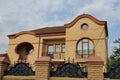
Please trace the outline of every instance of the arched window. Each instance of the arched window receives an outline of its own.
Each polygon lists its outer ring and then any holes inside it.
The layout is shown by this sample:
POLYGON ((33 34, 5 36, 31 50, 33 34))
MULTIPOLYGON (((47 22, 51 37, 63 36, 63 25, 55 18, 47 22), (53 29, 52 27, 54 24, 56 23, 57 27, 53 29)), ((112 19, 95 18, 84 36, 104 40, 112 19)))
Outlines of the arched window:
POLYGON ((94 53, 94 47, 93 42, 89 39, 85 38, 85 39, 80 40, 77 45, 77 50, 78 56, 79 54, 82 58, 86 58, 90 55, 93 55, 94 53))

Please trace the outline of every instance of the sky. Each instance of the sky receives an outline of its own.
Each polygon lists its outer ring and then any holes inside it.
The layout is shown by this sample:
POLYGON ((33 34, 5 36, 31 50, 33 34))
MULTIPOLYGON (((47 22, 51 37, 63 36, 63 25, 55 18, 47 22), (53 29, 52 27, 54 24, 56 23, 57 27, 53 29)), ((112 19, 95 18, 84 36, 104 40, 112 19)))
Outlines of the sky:
POLYGON ((109 34, 108 41, 108 53, 109 55, 112 54, 113 47, 116 45, 113 42, 114 40, 119 38, 120 36, 120 0, 0 0, 0 53, 7 53, 8 41, 9 43, 7 35, 20 32, 23 31, 41 28, 51 26, 62 26, 70 22, 78 16, 85 13, 85 14, 89 14, 100 20, 108 21, 107 22, 108 30, 109 34))

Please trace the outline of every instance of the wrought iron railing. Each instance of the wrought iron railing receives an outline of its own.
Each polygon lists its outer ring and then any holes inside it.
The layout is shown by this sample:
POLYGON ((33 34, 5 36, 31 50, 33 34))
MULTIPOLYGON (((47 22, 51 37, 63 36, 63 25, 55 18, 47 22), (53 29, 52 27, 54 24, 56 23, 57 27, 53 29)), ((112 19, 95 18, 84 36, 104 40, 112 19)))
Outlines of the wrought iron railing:
POLYGON ((51 52, 47 53, 49 52, 45 52, 41 54, 43 55, 41 56, 50 56, 52 60, 53 59, 64 59, 64 52, 51 52))
POLYGON ((87 50, 77 50, 76 53, 76 57, 79 58, 88 58, 90 56, 95 54, 95 50, 94 49, 91 49, 87 50))

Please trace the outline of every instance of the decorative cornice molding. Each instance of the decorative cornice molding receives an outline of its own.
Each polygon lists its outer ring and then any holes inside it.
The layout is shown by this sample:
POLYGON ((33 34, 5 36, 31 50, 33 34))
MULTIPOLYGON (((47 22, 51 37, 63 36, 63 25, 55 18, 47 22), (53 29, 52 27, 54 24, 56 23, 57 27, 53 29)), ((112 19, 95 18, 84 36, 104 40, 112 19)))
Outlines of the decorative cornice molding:
POLYGON ((100 25, 105 25, 106 23, 106 21, 101 21, 88 14, 83 14, 81 15, 76 18, 71 22, 67 24, 63 25, 67 28, 68 28, 72 27, 79 19, 85 18, 88 18, 95 22, 96 23, 100 25))
POLYGON ((37 35, 33 32, 29 31, 23 31, 21 32, 20 32, 16 34, 12 35, 8 35, 9 38, 12 39, 17 37, 23 34, 28 34, 36 36, 39 36, 37 35))

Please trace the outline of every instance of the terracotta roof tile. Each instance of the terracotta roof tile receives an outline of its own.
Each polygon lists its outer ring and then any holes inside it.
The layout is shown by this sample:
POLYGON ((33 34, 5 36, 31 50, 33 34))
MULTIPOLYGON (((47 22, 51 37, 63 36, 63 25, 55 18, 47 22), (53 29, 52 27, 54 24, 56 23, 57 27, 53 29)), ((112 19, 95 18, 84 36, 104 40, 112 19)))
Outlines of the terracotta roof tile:
POLYGON ((36 61, 35 59, 35 63, 42 63, 46 64, 47 63, 48 64, 51 60, 52 59, 48 56, 41 56, 43 57, 39 57, 36 61))
POLYGON ((0 54, 0 63, 4 63, 9 64, 10 62, 7 54, 0 54))
POLYGON ((3 53, 5 54, 0 54, 0 58, 1 57, 7 56, 7 53, 3 53))
MULTIPOLYGON (((31 30, 30 32, 36 33, 35 34, 52 34, 52 33, 65 33, 66 32, 66 30, 64 26, 46 27, 45 28, 40 28, 40 29, 31 30)), ((15 34, 8 35, 9 38, 10 36, 16 36, 18 33, 15 34)), ((23 30, 22 32, 24 32, 23 30)), ((19 32, 19 33, 21 33, 19 32)), ((29 32, 29 31, 28 31, 29 32)))
POLYGON ((65 33, 65 27, 63 26, 59 26, 55 27, 49 27, 38 29, 30 31, 33 32, 36 34, 44 34, 57 33, 65 33))
POLYGON ((103 64, 104 62, 100 57, 96 56, 90 56, 87 61, 87 63, 94 64, 92 63, 97 64, 103 64))

